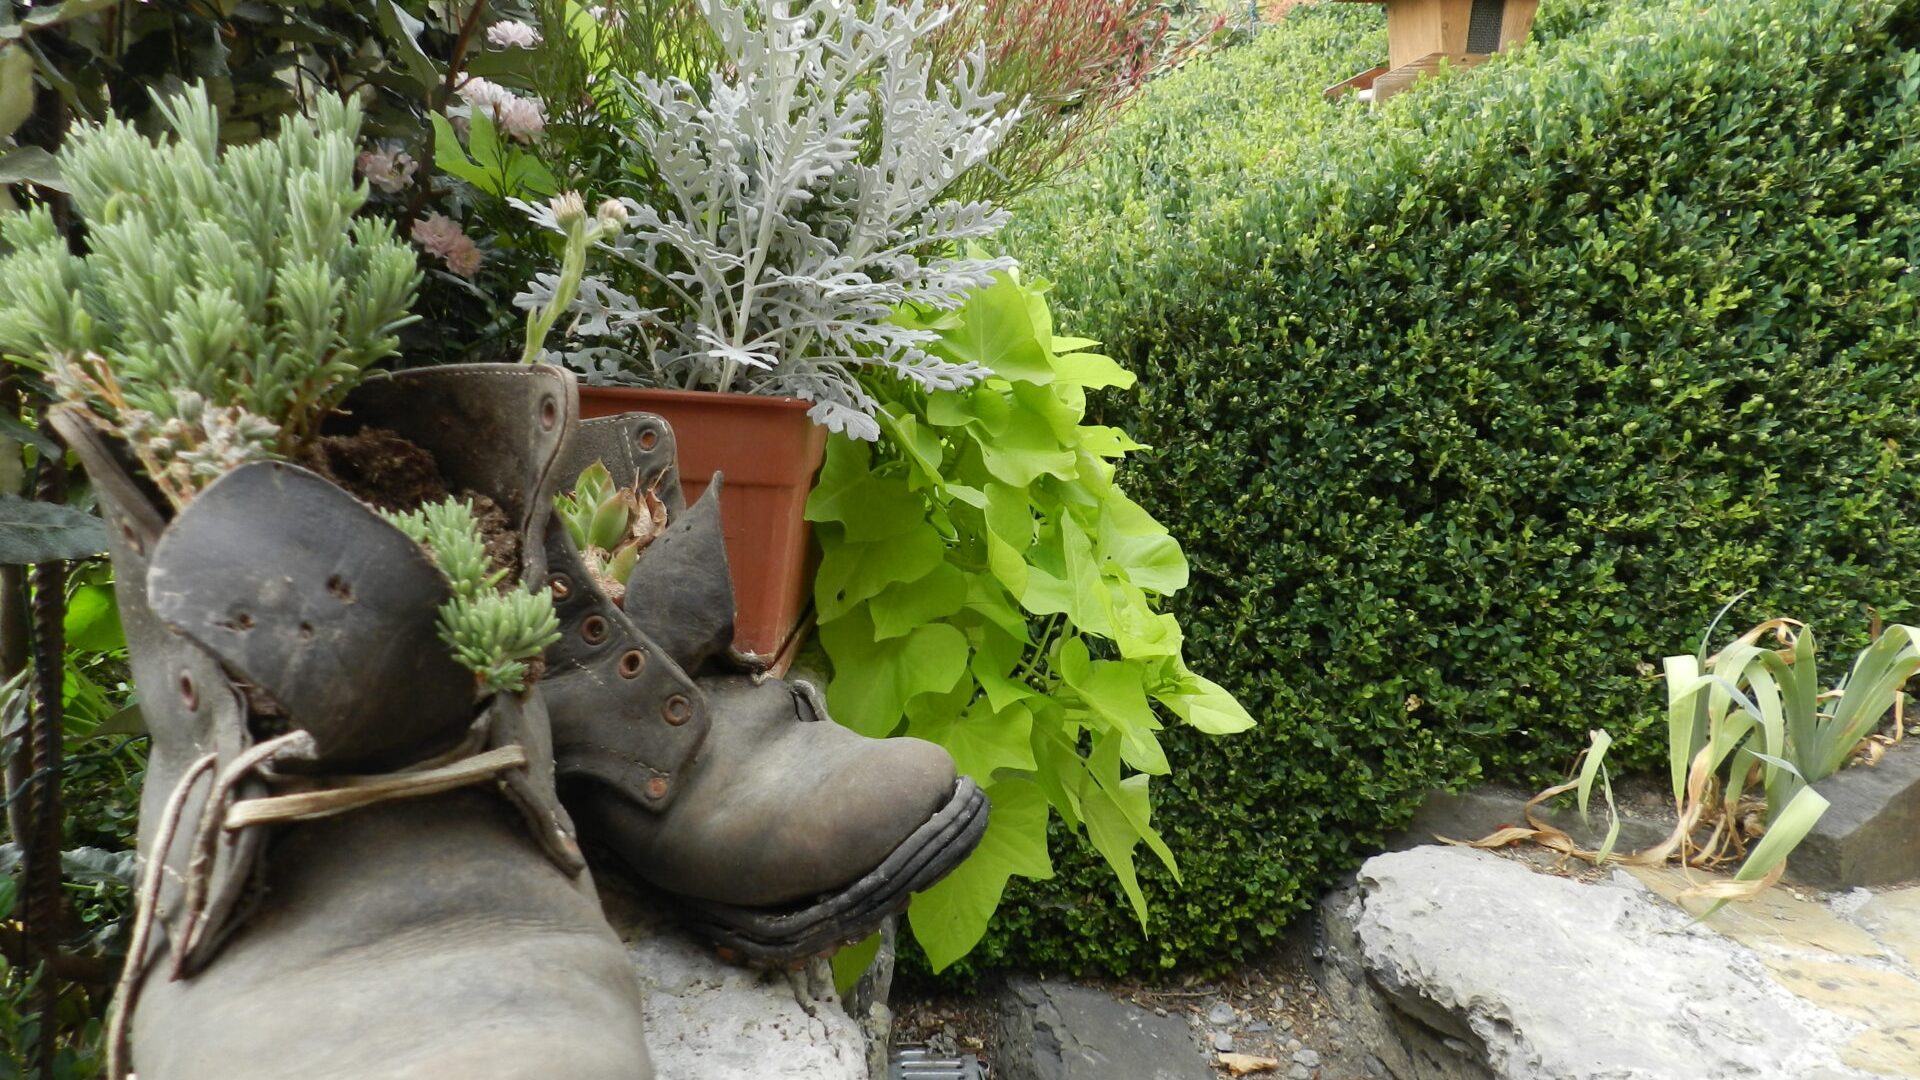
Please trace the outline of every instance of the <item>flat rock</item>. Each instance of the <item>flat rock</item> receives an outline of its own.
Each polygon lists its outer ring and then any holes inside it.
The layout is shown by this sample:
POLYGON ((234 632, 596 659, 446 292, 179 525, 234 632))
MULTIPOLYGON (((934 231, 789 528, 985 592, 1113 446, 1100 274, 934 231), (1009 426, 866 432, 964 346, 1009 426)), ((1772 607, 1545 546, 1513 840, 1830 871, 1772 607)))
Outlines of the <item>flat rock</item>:
POLYGON ((1906 994, 1907 980, 1881 957, 1824 952, 1808 933, 1761 936, 1767 952, 1703 925, 1638 883, 1582 883, 1533 871, 1519 862, 1464 848, 1424 847, 1375 857, 1362 866, 1355 885, 1323 906, 1327 961, 1323 975, 1335 1010, 1396 1080, 1717 1080, 1721 1078, 1862 1077, 1868 1051, 1891 1055, 1899 1046, 1860 1041, 1875 1030, 1906 1030, 1907 1006, 1892 1002, 1893 1015, 1875 1014, 1876 1002, 1857 1000, 1866 991, 1906 994), (1796 993, 1835 979, 1836 971, 1821 964, 1843 965, 1856 1000, 1846 1006, 1796 993))
POLYGON ((609 896, 608 917, 629 948, 645 994, 646 1036, 658 1080, 869 1080, 868 1043, 860 1027, 832 993, 831 978, 819 972, 759 972, 722 963, 708 946, 675 929, 658 909, 630 896, 609 896))
POLYGON ((1179 1018, 1162 1017, 1099 991, 1061 982, 1018 977, 1009 980, 996 1001, 994 1075, 1009 1080, 1210 1080, 1218 1075, 1207 1064, 1188 1024, 1179 1018))

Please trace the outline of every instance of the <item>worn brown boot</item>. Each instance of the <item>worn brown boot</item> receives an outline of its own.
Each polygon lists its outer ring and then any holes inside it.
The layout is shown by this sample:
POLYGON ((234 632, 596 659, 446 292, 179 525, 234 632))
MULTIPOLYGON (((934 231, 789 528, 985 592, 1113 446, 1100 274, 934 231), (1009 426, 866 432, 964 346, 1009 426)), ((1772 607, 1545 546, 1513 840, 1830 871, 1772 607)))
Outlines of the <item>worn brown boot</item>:
POLYGON ((563 525, 549 523, 546 547, 564 638, 549 653, 543 691, 551 706, 562 799, 578 820, 590 848, 684 903, 696 927, 745 958, 768 963, 791 962, 863 937, 971 854, 987 824, 987 799, 939 746, 912 738, 871 740, 831 722, 812 684, 770 678, 730 651, 735 608, 719 519, 720 478, 691 509, 681 502, 672 432, 658 416, 633 415, 586 422, 563 475, 572 477, 599 460, 620 487, 656 492, 667 509, 667 528, 640 553, 618 605, 595 583, 563 525))
MULTIPOLYGON (((638 984, 621 945, 605 923, 566 814, 555 799, 548 717, 539 693, 478 695, 474 675, 454 662, 434 626, 450 588, 420 547, 346 491, 306 468, 279 462, 246 465, 217 480, 175 516, 128 464, 122 450, 74 412, 58 412, 55 423, 86 464, 112 535, 118 597, 152 743, 139 832, 142 875, 134 937, 112 1024, 113 1076, 132 1065, 141 1080, 238 1080, 242 1078, 649 1078, 638 984)), ((386 429, 432 453, 449 489, 489 498, 503 513, 526 581, 547 579, 542 536, 576 405, 572 378, 557 369, 477 365, 412 372, 366 384, 349 400, 343 428, 386 429)))

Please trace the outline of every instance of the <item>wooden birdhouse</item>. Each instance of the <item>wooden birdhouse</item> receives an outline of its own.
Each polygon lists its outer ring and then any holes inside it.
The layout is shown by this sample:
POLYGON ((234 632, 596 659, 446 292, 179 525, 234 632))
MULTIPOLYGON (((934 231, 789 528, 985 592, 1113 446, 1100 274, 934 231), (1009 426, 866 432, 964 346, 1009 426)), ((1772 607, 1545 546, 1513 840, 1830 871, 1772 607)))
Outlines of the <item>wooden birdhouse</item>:
POLYGON ((1419 77, 1438 68, 1444 62, 1453 67, 1472 67, 1512 44, 1526 39, 1540 0, 1344 0, 1348 2, 1384 3, 1388 14, 1389 62, 1327 89, 1326 96, 1332 98, 1348 92, 1368 90, 1376 103, 1412 85, 1419 77))

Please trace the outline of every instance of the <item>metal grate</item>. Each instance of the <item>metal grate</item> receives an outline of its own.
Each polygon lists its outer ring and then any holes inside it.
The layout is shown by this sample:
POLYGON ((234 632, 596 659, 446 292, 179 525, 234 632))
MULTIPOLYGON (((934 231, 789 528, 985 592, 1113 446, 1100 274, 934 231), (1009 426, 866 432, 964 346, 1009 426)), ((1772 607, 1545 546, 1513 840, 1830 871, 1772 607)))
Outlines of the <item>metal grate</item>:
POLYGON ((1471 11, 1466 48, 1467 54, 1490 54, 1498 51, 1501 44, 1501 31, 1505 13, 1506 0, 1474 0, 1471 11))
POLYGON ((890 1080, 987 1080, 987 1068, 976 1058, 971 1056, 957 1057, 938 1057, 924 1048, 904 1048, 894 1052, 890 1073, 890 1080))

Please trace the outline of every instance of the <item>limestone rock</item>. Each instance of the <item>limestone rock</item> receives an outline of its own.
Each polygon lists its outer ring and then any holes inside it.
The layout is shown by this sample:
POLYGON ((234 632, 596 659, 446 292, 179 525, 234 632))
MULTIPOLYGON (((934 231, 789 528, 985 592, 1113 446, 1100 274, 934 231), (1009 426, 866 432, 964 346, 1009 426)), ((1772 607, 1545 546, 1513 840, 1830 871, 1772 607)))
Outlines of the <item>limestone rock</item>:
POLYGON ((609 919, 628 946, 645 994, 646 1039, 658 1080, 869 1080, 868 1045, 860 1026, 833 995, 830 975, 819 972, 758 972, 721 963, 710 948, 679 931, 654 903, 625 894, 607 895, 609 919))
POLYGON ((1188 1024, 1177 1018, 1159 1016, 1095 990, 1064 983, 1020 977, 1010 980, 997 1001, 995 1076, 1010 1080, 1209 1080, 1218 1076, 1207 1064, 1188 1024))
POLYGON ((1481 851, 1425 847, 1376 857, 1362 866, 1356 887, 1323 907, 1329 998, 1342 1017, 1396 1080, 1683 1080, 1861 1075, 1843 1065, 1843 1050, 1863 1029, 1857 1018, 1828 1011, 1790 992, 1749 947, 1703 926, 1645 889, 1569 881, 1481 851))
POLYGON ((778 973, 758 973, 721 964, 708 950, 676 934, 665 933, 632 944, 631 949, 646 995, 646 1036, 658 1080, 765 1080, 776 1075, 784 1080, 868 1080, 867 1042, 859 1026, 832 995, 830 978, 824 990, 778 973))

